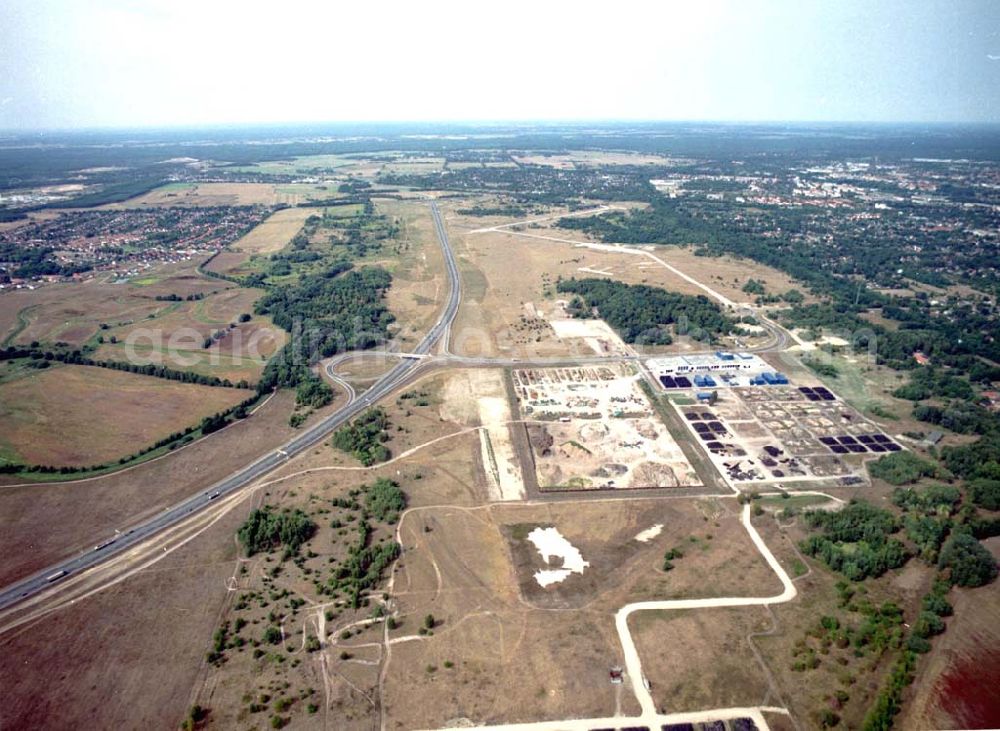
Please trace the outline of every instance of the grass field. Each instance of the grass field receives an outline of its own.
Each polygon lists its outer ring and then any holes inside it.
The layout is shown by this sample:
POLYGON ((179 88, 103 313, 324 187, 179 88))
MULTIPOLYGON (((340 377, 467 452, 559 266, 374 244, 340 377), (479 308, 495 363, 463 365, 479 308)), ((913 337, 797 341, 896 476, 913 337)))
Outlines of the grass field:
POLYGON ((761 607, 717 608, 705 610, 659 611, 637 613, 630 622, 635 642, 643 661, 643 672, 650 679, 652 696, 658 708, 668 712, 693 711, 715 708, 755 706, 763 704, 768 696, 768 686, 765 671, 755 659, 747 635, 769 629, 767 612, 761 607))
POLYGON ((156 297, 174 294, 182 298, 192 295, 209 295, 233 288, 231 283, 207 278, 197 273, 195 262, 160 266, 135 281, 117 284, 105 276, 81 283, 62 283, 31 290, 21 290, 0 294, 0 341, 4 344, 27 344, 36 340, 44 344, 62 342, 79 347, 99 333, 101 324, 117 327, 139 323, 153 317, 165 315, 176 308, 176 303, 157 301, 156 297))
POLYGON ((199 386, 88 366, 57 366, 7 381, 0 386, 0 452, 9 459, 17 459, 32 464, 86 466, 117 459, 197 422, 203 417, 228 408, 247 398, 248 391, 199 386))
MULTIPOLYGON (((238 510, 176 553, 167 555, 151 570, 142 572, 105 591, 86 598, 18 630, 0 635, 0 677, 4 678, 3 728, 179 728, 190 704, 189 694, 201 675, 207 643, 217 625, 217 616, 227 597, 225 581, 234 572, 235 550, 232 538, 243 512, 238 510)), ((52 527, 46 518, 40 525, 52 527)))
POLYGON ((244 379, 254 383, 259 377, 267 358, 285 343, 288 334, 273 324, 269 317, 255 315, 246 323, 238 323, 240 315, 252 313, 254 302, 263 294, 259 289, 233 288, 213 294, 201 300, 170 303, 150 317, 102 331, 105 341, 95 352, 95 358, 132 362, 139 364, 151 363, 218 377, 235 382, 244 379), (226 335, 205 349, 203 341, 217 331, 224 331, 226 335), (113 336, 118 343, 109 342, 113 336))
MULTIPOLYGON (((704 291, 655 262, 639 256, 576 247, 571 243, 523 237, 504 232, 471 232, 484 226, 495 225, 499 221, 460 215, 454 211, 471 205, 470 201, 447 202, 449 230, 463 279, 463 302, 453 330, 453 351, 461 354, 512 355, 525 358, 573 354, 575 344, 559 340, 549 328, 532 328, 524 322, 541 314, 543 318, 562 317, 555 302, 569 298, 554 291, 558 278, 605 276, 632 284, 647 284, 686 294, 703 295, 704 291)), ((689 248, 678 247, 655 247, 654 253, 672 265, 737 302, 750 299, 740 289, 750 277, 767 282, 769 291, 783 292, 795 284, 783 274, 759 265, 727 257, 715 258, 696 257, 689 248)), ((527 233, 575 241, 587 240, 580 232, 543 227, 522 229, 527 233)), ((686 338, 680 338, 668 349, 681 351, 692 346, 686 338)))
POLYGON ((126 201, 107 205, 102 208, 116 210, 135 208, 235 206, 260 205, 271 206, 282 204, 295 205, 307 200, 335 197, 337 193, 324 186, 309 184, 279 186, 268 183, 171 183, 126 201))
POLYGON ((235 250, 253 254, 269 254, 282 250, 301 228, 308 217, 315 213, 311 208, 287 208, 278 211, 230 246, 235 250))

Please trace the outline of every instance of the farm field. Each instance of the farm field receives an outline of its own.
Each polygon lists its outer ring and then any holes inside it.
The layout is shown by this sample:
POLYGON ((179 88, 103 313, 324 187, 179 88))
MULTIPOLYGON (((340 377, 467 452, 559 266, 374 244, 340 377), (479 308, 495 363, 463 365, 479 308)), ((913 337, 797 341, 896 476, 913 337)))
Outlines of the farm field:
POLYGON ((114 326, 126 323, 136 323, 168 310, 173 303, 155 300, 157 296, 176 295, 182 299, 191 296, 205 296, 233 288, 231 283, 207 278, 197 273, 195 262, 157 266, 140 278, 122 283, 115 282, 103 274, 81 283, 62 283, 33 290, 24 289, 0 293, 0 340, 4 345, 25 344, 36 341, 47 344, 63 342, 80 347, 98 333, 102 323, 114 326))
POLYGON ((232 407, 248 397, 249 391, 196 385, 88 366, 53 366, 0 384, 0 442, 5 457, 30 464, 62 466, 88 466, 115 460, 198 422, 201 418, 232 407))
POLYGON ((276 212, 246 235, 231 245, 232 249, 253 254, 268 254, 277 252, 284 248, 301 228, 307 218, 315 213, 313 209, 307 208, 286 208, 276 212))
POLYGON ((209 295, 201 300, 168 303, 150 317, 101 331, 104 341, 95 352, 94 358, 124 361, 140 364, 150 363, 231 380, 234 384, 244 379, 251 383, 257 380, 268 358, 286 342, 287 334, 272 323, 270 317, 253 314, 248 322, 239 322, 241 315, 251 315, 255 301, 264 293, 260 289, 234 288, 209 295), (225 333, 208 347, 204 347, 204 341, 219 332, 225 333))
POLYGON ((284 204, 293 206, 305 201, 319 198, 334 197, 333 193, 318 185, 292 185, 278 186, 268 183, 227 183, 203 182, 199 183, 173 183, 162 186, 149 192, 122 202, 109 204, 102 208, 114 210, 154 207, 195 207, 260 205, 269 206, 284 204))
POLYGON ((574 151, 569 153, 557 154, 538 154, 514 156, 515 161, 522 164, 540 165, 562 169, 570 169, 584 167, 623 165, 662 165, 671 163, 671 158, 655 155, 647 155, 636 153, 601 151, 574 151))
MULTIPOLYGON (((250 417, 164 456, 122 471, 86 480, 48 483, 25 482, 7 475, 0 484, 0 550, 8 552, 8 558, 0 567, 0 581, 8 583, 75 553, 93 548, 95 535, 109 534, 144 519, 212 484, 263 453, 280 445, 297 433, 287 424, 294 400, 294 393, 279 393, 263 403, 250 417), (38 525, 49 525, 49 530, 38 532, 38 525), (25 545, 33 547, 30 551, 21 550, 25 545)), ((311 417, 308 423, 338 407, 340 399, 311 417)))

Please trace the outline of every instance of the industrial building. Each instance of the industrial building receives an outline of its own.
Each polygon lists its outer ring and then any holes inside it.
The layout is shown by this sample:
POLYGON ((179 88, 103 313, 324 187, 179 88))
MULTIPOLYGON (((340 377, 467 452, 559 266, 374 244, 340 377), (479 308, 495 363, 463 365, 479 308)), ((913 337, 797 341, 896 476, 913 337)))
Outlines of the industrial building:
POLYGON ((694 376, 703 374, 750 372, 772 370, 766 363, 757 356, 749 353, 734 353, 719 351, 713 354, 681 355, 649 359, 646 365, 655 376, 694 376))
POLYGON ((650 371, 665 389, 713 388, 718 387, 759 386, 788 385, 789 381, 785 375, 774 371, 770 365, 754 354, 719 351, 713 354, 683 355, 650 359, 646 364, 650 371))

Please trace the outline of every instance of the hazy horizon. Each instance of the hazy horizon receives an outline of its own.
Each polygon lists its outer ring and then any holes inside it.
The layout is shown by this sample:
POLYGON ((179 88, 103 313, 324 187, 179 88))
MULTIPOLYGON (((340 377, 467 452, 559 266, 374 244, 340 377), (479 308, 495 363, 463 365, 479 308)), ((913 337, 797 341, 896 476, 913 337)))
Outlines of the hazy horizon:
POLYGON ((6 73, 0 81, 0 129, 11 131, 193 128, 230 125, 253 126, 360 124, 481 124, 621 122, 674 122, 736 124, 996 124, 1000 120, 1000 4, 981 0, 877 3, 763 2, 668 3, 651 9, 630 0, 610 12, 515 2, 496 15, 471 15, 467 5, 449 2, 371 7, 318 6, 293 0, 280 6, 258 3, 198 5, 191 0, 101 0, 82 8, 67 0, 13 0, 0 7, 0 56, 6 73))

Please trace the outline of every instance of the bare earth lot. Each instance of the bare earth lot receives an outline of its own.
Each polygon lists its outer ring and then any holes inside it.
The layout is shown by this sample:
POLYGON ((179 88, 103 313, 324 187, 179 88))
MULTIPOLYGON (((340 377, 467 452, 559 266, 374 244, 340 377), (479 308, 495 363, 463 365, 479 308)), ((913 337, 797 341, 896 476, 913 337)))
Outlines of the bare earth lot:
POLYGON ((515 370, 512 375, 520 413, 531 422, 528 428, 539 486, 543 488, 575 488, 687 487, 703 484, 639 387, 636 373, 629 367, 610 364, 590 367, 515 370))

